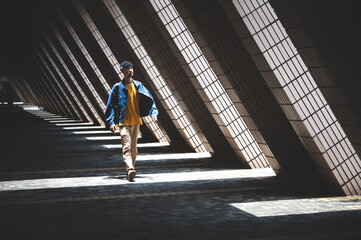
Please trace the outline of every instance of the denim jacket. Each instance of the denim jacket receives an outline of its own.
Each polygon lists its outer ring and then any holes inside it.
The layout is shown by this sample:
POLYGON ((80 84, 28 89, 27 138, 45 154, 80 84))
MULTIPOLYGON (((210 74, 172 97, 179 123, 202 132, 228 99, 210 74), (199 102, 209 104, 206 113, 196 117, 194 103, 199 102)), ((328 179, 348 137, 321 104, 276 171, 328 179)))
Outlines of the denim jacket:
MULTIPOLYGON (((105 111, 105 121, 109 127, 115 124, 123 122, 126 110, 127 102, 128 90, 124 85, 122 81, 113 86, 105 111), (117 116, 116 111, 119 111, 119 119, 118 121, 117 116)), ((140 95, 139 107, 140 117, 151 116, 157 116, 158 112, 153 98, 149 91, 145 87, 140 81, 132 80, 137 90, 140 95)))

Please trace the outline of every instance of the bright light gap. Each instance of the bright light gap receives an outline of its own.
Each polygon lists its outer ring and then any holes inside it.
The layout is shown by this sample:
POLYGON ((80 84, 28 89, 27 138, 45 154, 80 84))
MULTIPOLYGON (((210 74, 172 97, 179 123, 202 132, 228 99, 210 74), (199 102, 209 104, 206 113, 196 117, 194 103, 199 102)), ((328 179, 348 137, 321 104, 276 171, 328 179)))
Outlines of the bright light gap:
POLYGON ((265 168, 263 169, 253 169, 231 170, 196 171, 192 172, 170 173, 148 174, 138 174, 139 178, 135 178, 134 182, 125 181, 109 176, 82 177, 68 178, 56 178, 42 179, 22 180, 6 181, 0 182, 0 191, 7 191, 28 190, 43 189, 66 188, 81 187, 104 186, 124 185, 133 184, 165 183, 174 182, 182 182, 205 181, 236 179, 251 178, 259 178, 276 176, 271 168, 265 168))

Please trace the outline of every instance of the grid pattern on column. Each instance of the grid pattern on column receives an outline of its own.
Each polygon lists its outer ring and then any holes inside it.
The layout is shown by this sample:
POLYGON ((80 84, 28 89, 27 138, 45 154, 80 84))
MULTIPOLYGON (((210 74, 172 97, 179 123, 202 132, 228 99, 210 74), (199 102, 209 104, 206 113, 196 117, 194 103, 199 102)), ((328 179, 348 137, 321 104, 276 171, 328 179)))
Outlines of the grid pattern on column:
MULTIPOLYGON (((79 101, 79 100, 74 93, 55 64, 45 48, 42 45, 39 40, 39 44, 41 48, 52 65, 57 72, 60 77, 72 96, 79 107, 82 111, 89 122, 91 123, 93 122, 91 118, 90 118, 82 105, 79 101)), ((70 100, 64 90, 61 86, 57 79, 50 68, 49 67, 46 62, 38 51, 39 50, 35 50, 37 54, 43 63, 49 73, 53 79, 60 90, 61 90, 67 101, 66 103, 62 97, 60 97, 60 98, 64 106, 68 109, 68 108, 69 103, 71 107, 72 107, 79 118, 82 119, 81 115, 70 100)))
POLYGON ((57 12, 59 16, 79 47, 82 52, 89 63, 102 84, 105 90, 109 95, 111 91, 111 89, 109 85, 106 81, 95 62, 94 61, 87 50, 78 36, 69 22, 64 15, 60 9, 58 9, 57 12))
MULTIPOLYGON (((41 66, 34 55, 29 54, 29 62, 31 62, 33 68, 38 76, 44 84, 43 88, 45 88, 45 90, 43 94, 47 96, 48 98, 53 100, 48 102, 48 104, 50 104, 56 112, 61 113, 65 115, 68 111, 65 109, 69 110, 69 108, 65 108, 63 105, 58 103, 58 99, 60 99, 59 91, 52 91, 54 88, 53 82, 48 80, 41 66)), ((75 117, 74 113, 71 111, 68 113, 73 117, 75 117)))
MULTIPOLYGON (((74 93, 64 77, 50 55, 42 44, 38 41, 40 46, 48 59, 57 73, 60 77, 66 87, 69 91, 73 98, 80 108, 81 110, 84 114, 88 121, 88 122, 93 123, 93 121, 84 108, 82 104, 74 93)), ((38 51, 37 52, 38 56, 39 56, 46 67, 48 71, 57 84, 59 88, 67 99, 67 103, 66 103, 62 100, 65 105, 69 104, 75 109, 72 103, 57 80, 57 79, 38 51)), ((77 115, 79 114, 78 112, 77 115)))
POLYGON ((123 74, 121 72, 119 68, 119 64, 117 60, 108 45, 105 41, 101 34, 98 30, 95 24, 80 1, 81 0, 73 0, 74 5, 82 18, 88 27, 98 44, 104 53, 114 69, 117 74, 121 76, 121 78, 123 78, 123 74))
POLYGON ((26 95, 28 100, 31 104, 36 105, 36 101, 35 103, 34 98, 29 91, 30 91, 29 88, 29 87, 25 79, 22 78, 22 83, 24 82, 25 84, 21 84, 22 87, 26 95))
POLYGON ((21 79, 20 76, 16 75, 16 76, 9 75, 8 77, 10 82, 14 83, 16 85, 18 89, 21 94, 18 95, 21 99, 23 103, 29 103, 32 101, 29 98, 27 91, 25 89, 24 85, 19 83, 21 81, 18 79, 21 79))
MULTIPOLYGON (((89 80, 87 76, 82 68, 69 48, 60 34, 57 30, 53 25, 54 24, 49 23, 50 26, 53 31, 64 49, 79 73, 82 77, 86 84, 96 101, 99 107, 100 107, 104 112, 106 107, 102 100, 95 89, 93 85, 89 80)), ((93 107, 94 110, 93 114, 94 114, 98 121, 101 125, 105 125, 104 121, 102 119, 93 107)), ((72 75, 68 75, 72 77, 73 79, 72 75)), ((69 71, 68 74, 70 73, 71 74, 69 71)), ((91 104, 90 101, 89 104, 91 104)))
POLYGON ((201 141, 192 125, 177 101, 173 95, 159 71, 138 38, 133 29, 117 5, 114 0, 103 0, 108 9, 130 45, 145 69, 150 78, 151 79, 170 110, 181 128, 180 130, 184 133, 185 137, 190 143, 193 148, 198 152, 203 152, 207 151, 204 145, 201 141))
POLYGON ((31 95, 30 97, 29 94, 26 88, 25 84, 23 84, 24 81, 22 76, 17 75, 17 76, 13 78, 15 79, 16 77, 17 85, 22 92, 24 97, 25 97, 25 99, 24 103, 32 103, 31 95))
POLYGON ((154 135, 160 143, 161 142, 168 142, 167 138, 166 137, 158 125, 153 122, 152 118, 148 116, 149 117, 143 117, 142 119, 147 126, 149 126, 152 131, 154 135))
POLYGON ((360 172, 361 168, 360 164, 360 160, 337 120, 309 72, 307 68, 274 12, 268 1, 250 1, 232 0, 247 27, 275 75, 278 81, 277 86, 270 86, 274 88, 282 89, 286 98, 285 104, 290 105, 296 113, 292 117, 287 113, 291 121, 297 122, 303 124, 302 130, 295 128, 304 143, 307 150, 314 153, 322 154, 322 157, 316 158, 312 155, 315 162, 322 169, 330 170, 336 178, 338 183, 346 194, 361 194, 361 189, 360 172), (307 144, 312 137, 312 144, 307 144))
POLYGON ((21 72, 23 77, 21 77, 22 80, 24 85, 28 88, 28 91, 32 101, 32 102, 36 103, 33 105, 40 105, 45 107, 49 107, 48 103, 42 95, 42 93, 37 81, 36 78, 31 70, 33 70, 29 64, 27 64, 27 61, 23 57, 23 62, 19 63, 16 68, 17 71, 21 72))
POLYGON ((269 165, 266 159, 249 130, 241 118, 239 114, 219 80, 215 74, 185 25, 174 6, 170 1, 166 0, 161 2, 152 0, 151 3, 184 58, 189 65, 194 74, 222 120, 225 126, 228 130, 235 141, 239 150, 241 150, 247 161, 251 167, 266 167, 269 165))
MULTIPOLYGON (((43 31, 43 34, 46 40, 54 53, 72 81, 80 93, 85 102, 91 111, 93 115, 101 125, 105 125, 101 118, 86 95, 85 94, 82 89, 79 85, 75 78, 69 69, 67 65, 62 58, 53 44, 43 31)), ((75 58, 71 55, 69 55, 69 56, 74 63, 75 58)), ((60 41, 61 43, 63 42, 61 41, 60 41)), ((66 53, 69 54, 69 52, 66 53)))
POLYGON ((14 77, 10 75, 11 76, 7 76, 7 77, 9 80, 10 85, 12 86, 17 95, 20 99, 21 101, 25 103, 26 101, 25 97, 21 88, 20 88, 17 80, 16 77, 14 77))
POLYGON ((28 91, 27 90, 29 96, 30 94, 31 98, 30 98, 33 105, 41 105, 37 103, 40 102, 38 98, 37 97, 37 96, 30 87, 26 79, 24 78, 22 79, 25 86, 28 91))
POLYGON ((32 81, 32 85, 36 88, 38 96, 38 99, 42 101, 41 102, 42 106, 47 110, 53 113, 56 113, 61 114, 65 116, 70 116, 74 117, 75 116, 71 113, 73 112, 68 112, 63 108, 58 108, 56 104, 56 98, 50 96, 50 93, 52 93, 49 89, 42 76, 37 72, 33 70, 37 70, 37 66, 31 64, 33 64, 33 62, 29 62, 28 67, 34 71, 33 73, 28 72, 27 74, 30 78, 32 81))
MULTIPOLYGON (((37 85, 33 75, 30 73, 28 64, 27 63, 27 67, 23 66, 22 67, 20 71, 20 67, 17 67, 18 71, 21 72, 24 77, 22 77, 22 80, 24 84, 28 89, 29 87, 29 92, 32 98, 32 102, 33 100, 36 104, 35 105, 43 106, 44 107, 48 107, 48 105, 46 101, 44 101, 44 99, 39 89, 39 86, 37 85)), ((20 64, 18 65, 24 65, 22 64, 24 63, 20 64)))
MULTIPOLYGON (((124 76, 120 71, 119 65, 120 65, 118 61, 115 57, 113 53, 108 45, 97 28, 95 24, 80 1, 81 0, 73 0, 74 5, 82 18, 88 27, 95 39, 98 44, 104 53, 117 74, 121 77, 121 80, 124 76)), ((157 124, 155 124, 149 116, 147 117, 143 117, 144 122, 145 122, 150 129, 158 140, 158 141, 163 142, 168 142, 165 136, 162 131, 157 124)))

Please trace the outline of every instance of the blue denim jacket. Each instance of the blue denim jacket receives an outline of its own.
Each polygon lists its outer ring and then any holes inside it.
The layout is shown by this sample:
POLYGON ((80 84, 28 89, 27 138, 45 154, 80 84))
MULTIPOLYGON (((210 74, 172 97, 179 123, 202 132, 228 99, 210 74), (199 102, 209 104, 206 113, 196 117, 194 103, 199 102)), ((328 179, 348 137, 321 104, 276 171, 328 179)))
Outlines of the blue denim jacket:
MULTIPOLYGON (((111 93, 109 97, 105 112, 105 121, 109 127, 117 123, 122 123, 125 115, 127 103, 128 90, 124 85, 122 81, 113 86, 111 93), (116 108, 119 108, 119 121, 115 118, 115 114, 116 108)), ((145 87, 140 81, 132 80, 137 90, 140 94, 139 109, 141 117, 148 116, 157 116, 158 112, 153 98, 149 91, 145 87)))

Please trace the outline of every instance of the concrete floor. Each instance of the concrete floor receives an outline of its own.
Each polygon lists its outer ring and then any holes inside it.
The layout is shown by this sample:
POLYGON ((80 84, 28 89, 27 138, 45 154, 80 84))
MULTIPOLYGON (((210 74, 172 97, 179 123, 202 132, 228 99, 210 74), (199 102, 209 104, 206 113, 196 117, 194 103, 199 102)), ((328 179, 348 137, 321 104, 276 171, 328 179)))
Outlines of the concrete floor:
POLYGON ((271 169, 237 169, 214 167, 206 154, 185 153, 171 147, 157 143, 146 143, 140 138, 139 155, 136 167, 137 175, 133 182, 127 181, 122 161, 119 138, 99 127, 83 124, 77 129, 79 122, 66 120, 60 116, 55 116, 33 107, 25 105, 16 105, 12 108, 0 106, 0 154, 0 240, 15 239, 351 239, 361 239, 361 197, 344 197, 321 193, 299 191, 281 184, 271 169))

